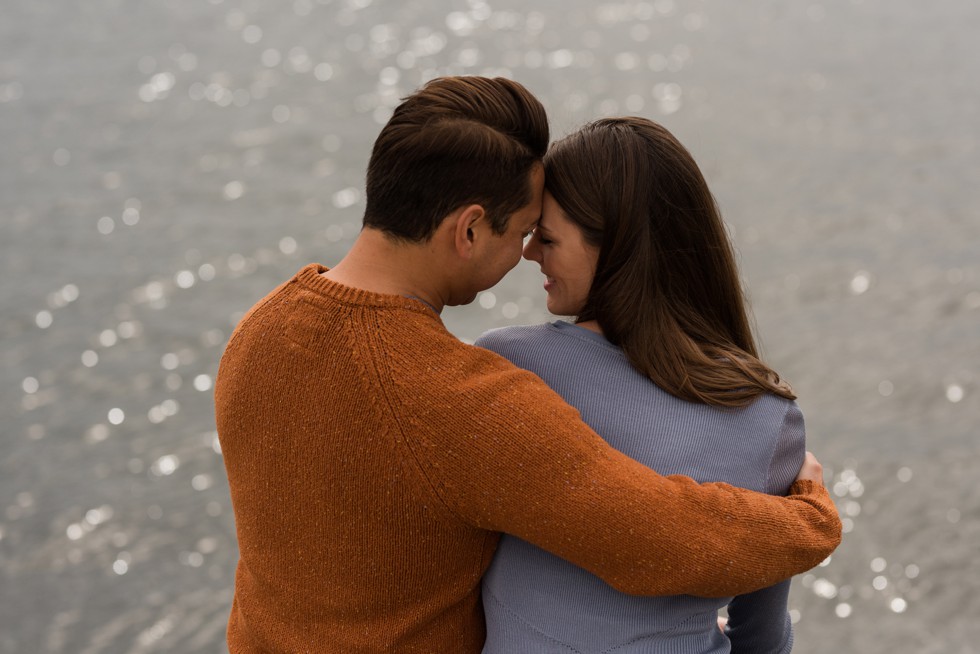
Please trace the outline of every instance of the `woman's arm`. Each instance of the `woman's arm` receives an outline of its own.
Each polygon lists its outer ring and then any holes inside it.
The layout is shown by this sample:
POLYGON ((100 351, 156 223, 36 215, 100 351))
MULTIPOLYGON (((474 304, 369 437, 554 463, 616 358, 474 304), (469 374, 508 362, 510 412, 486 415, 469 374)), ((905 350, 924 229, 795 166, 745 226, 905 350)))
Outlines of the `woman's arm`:
POLYGON ((732 654, 782 654, 790 652, 793 644, 793 631, 790 618, 787 611, 787 602, 790 585, 790 579, 773 586, 745 595, 735 597, 728 606, 729 619, 724 631, 731 641, 732 654))
MULTIPOLYGON (((735 597, 728 606, 729 619, 724 631, 731 641, 733 654, 784 654, 791 651, 793 643, 793 629, 787 609, 790 579, 773 586, 748 594, 735 597)), ((779 495, 785 494, 793 480, 790 475, 805 455, 805 430, 802 413, 794 402, 787 407, 779 438, 770 463, 766 487, 767 493, 779 495)))

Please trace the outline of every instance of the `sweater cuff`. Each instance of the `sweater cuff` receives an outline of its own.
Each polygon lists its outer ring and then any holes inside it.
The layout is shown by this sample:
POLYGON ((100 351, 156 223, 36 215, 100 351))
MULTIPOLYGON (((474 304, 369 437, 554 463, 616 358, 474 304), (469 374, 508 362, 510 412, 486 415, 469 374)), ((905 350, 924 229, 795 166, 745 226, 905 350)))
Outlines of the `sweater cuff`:
POLYGON ((823 484, 817 482, 812 480, 797 480, 789 487, 788 495, 811 495, 819 491, 816 489, 823 487, 823 484))

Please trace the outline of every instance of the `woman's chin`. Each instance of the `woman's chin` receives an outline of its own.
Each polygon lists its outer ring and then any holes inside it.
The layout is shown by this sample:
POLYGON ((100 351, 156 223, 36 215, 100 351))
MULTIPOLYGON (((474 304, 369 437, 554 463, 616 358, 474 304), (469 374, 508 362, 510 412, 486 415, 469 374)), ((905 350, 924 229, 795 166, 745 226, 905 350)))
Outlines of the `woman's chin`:
POLYGON ((558 302, 553 302, 549 299, 546 306, 548 310, 552 315, 559 316, 564 316, 571 315, 566 311, 566 307, 561 306, 558 302))

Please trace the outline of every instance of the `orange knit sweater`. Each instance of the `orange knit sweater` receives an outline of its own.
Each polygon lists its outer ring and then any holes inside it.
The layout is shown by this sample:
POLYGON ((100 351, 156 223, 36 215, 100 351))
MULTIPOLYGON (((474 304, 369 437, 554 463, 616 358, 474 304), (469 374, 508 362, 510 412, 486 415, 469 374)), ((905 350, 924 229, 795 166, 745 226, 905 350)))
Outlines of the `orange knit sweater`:
POLYGON ((502 531, 510 532, 590 570, 626 593, 730 596, 763 587, 812 567, 837 547, 841 526, 830 496, 817 484, 798 482, 789 498, 774 498, 719 484, 698 485, 684 477, 662 477, 607 446, 543 381, 490 352, 461 343, 446 330, 435 313, 418 301, 344 287, 321 276, 324 267, 310 264, 255 306, 236 328, 222 359, 215 392, 218 430, 230 484, 241 553, 227 638, 231 652, 413 652, 463 654, 480 651, 485 634, 478 587, 502 531))

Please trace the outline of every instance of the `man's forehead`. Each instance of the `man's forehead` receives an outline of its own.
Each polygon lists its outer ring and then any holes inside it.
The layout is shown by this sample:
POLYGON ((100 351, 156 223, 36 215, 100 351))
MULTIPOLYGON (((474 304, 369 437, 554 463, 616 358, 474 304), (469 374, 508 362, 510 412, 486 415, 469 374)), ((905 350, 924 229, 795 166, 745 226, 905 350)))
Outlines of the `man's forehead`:
POLYGON ((540 199, 545 191, 545 174, 543 165, 539 163, 536 163, 530 172, 529 179, 529 184, 532 194, 535 199, 540 199))
POLYGON ((528 210, 522 214, 517 222, 522 228, 529 229, 533 229, 539 224, 541 216, 541 211, 534 211, 528 210))

